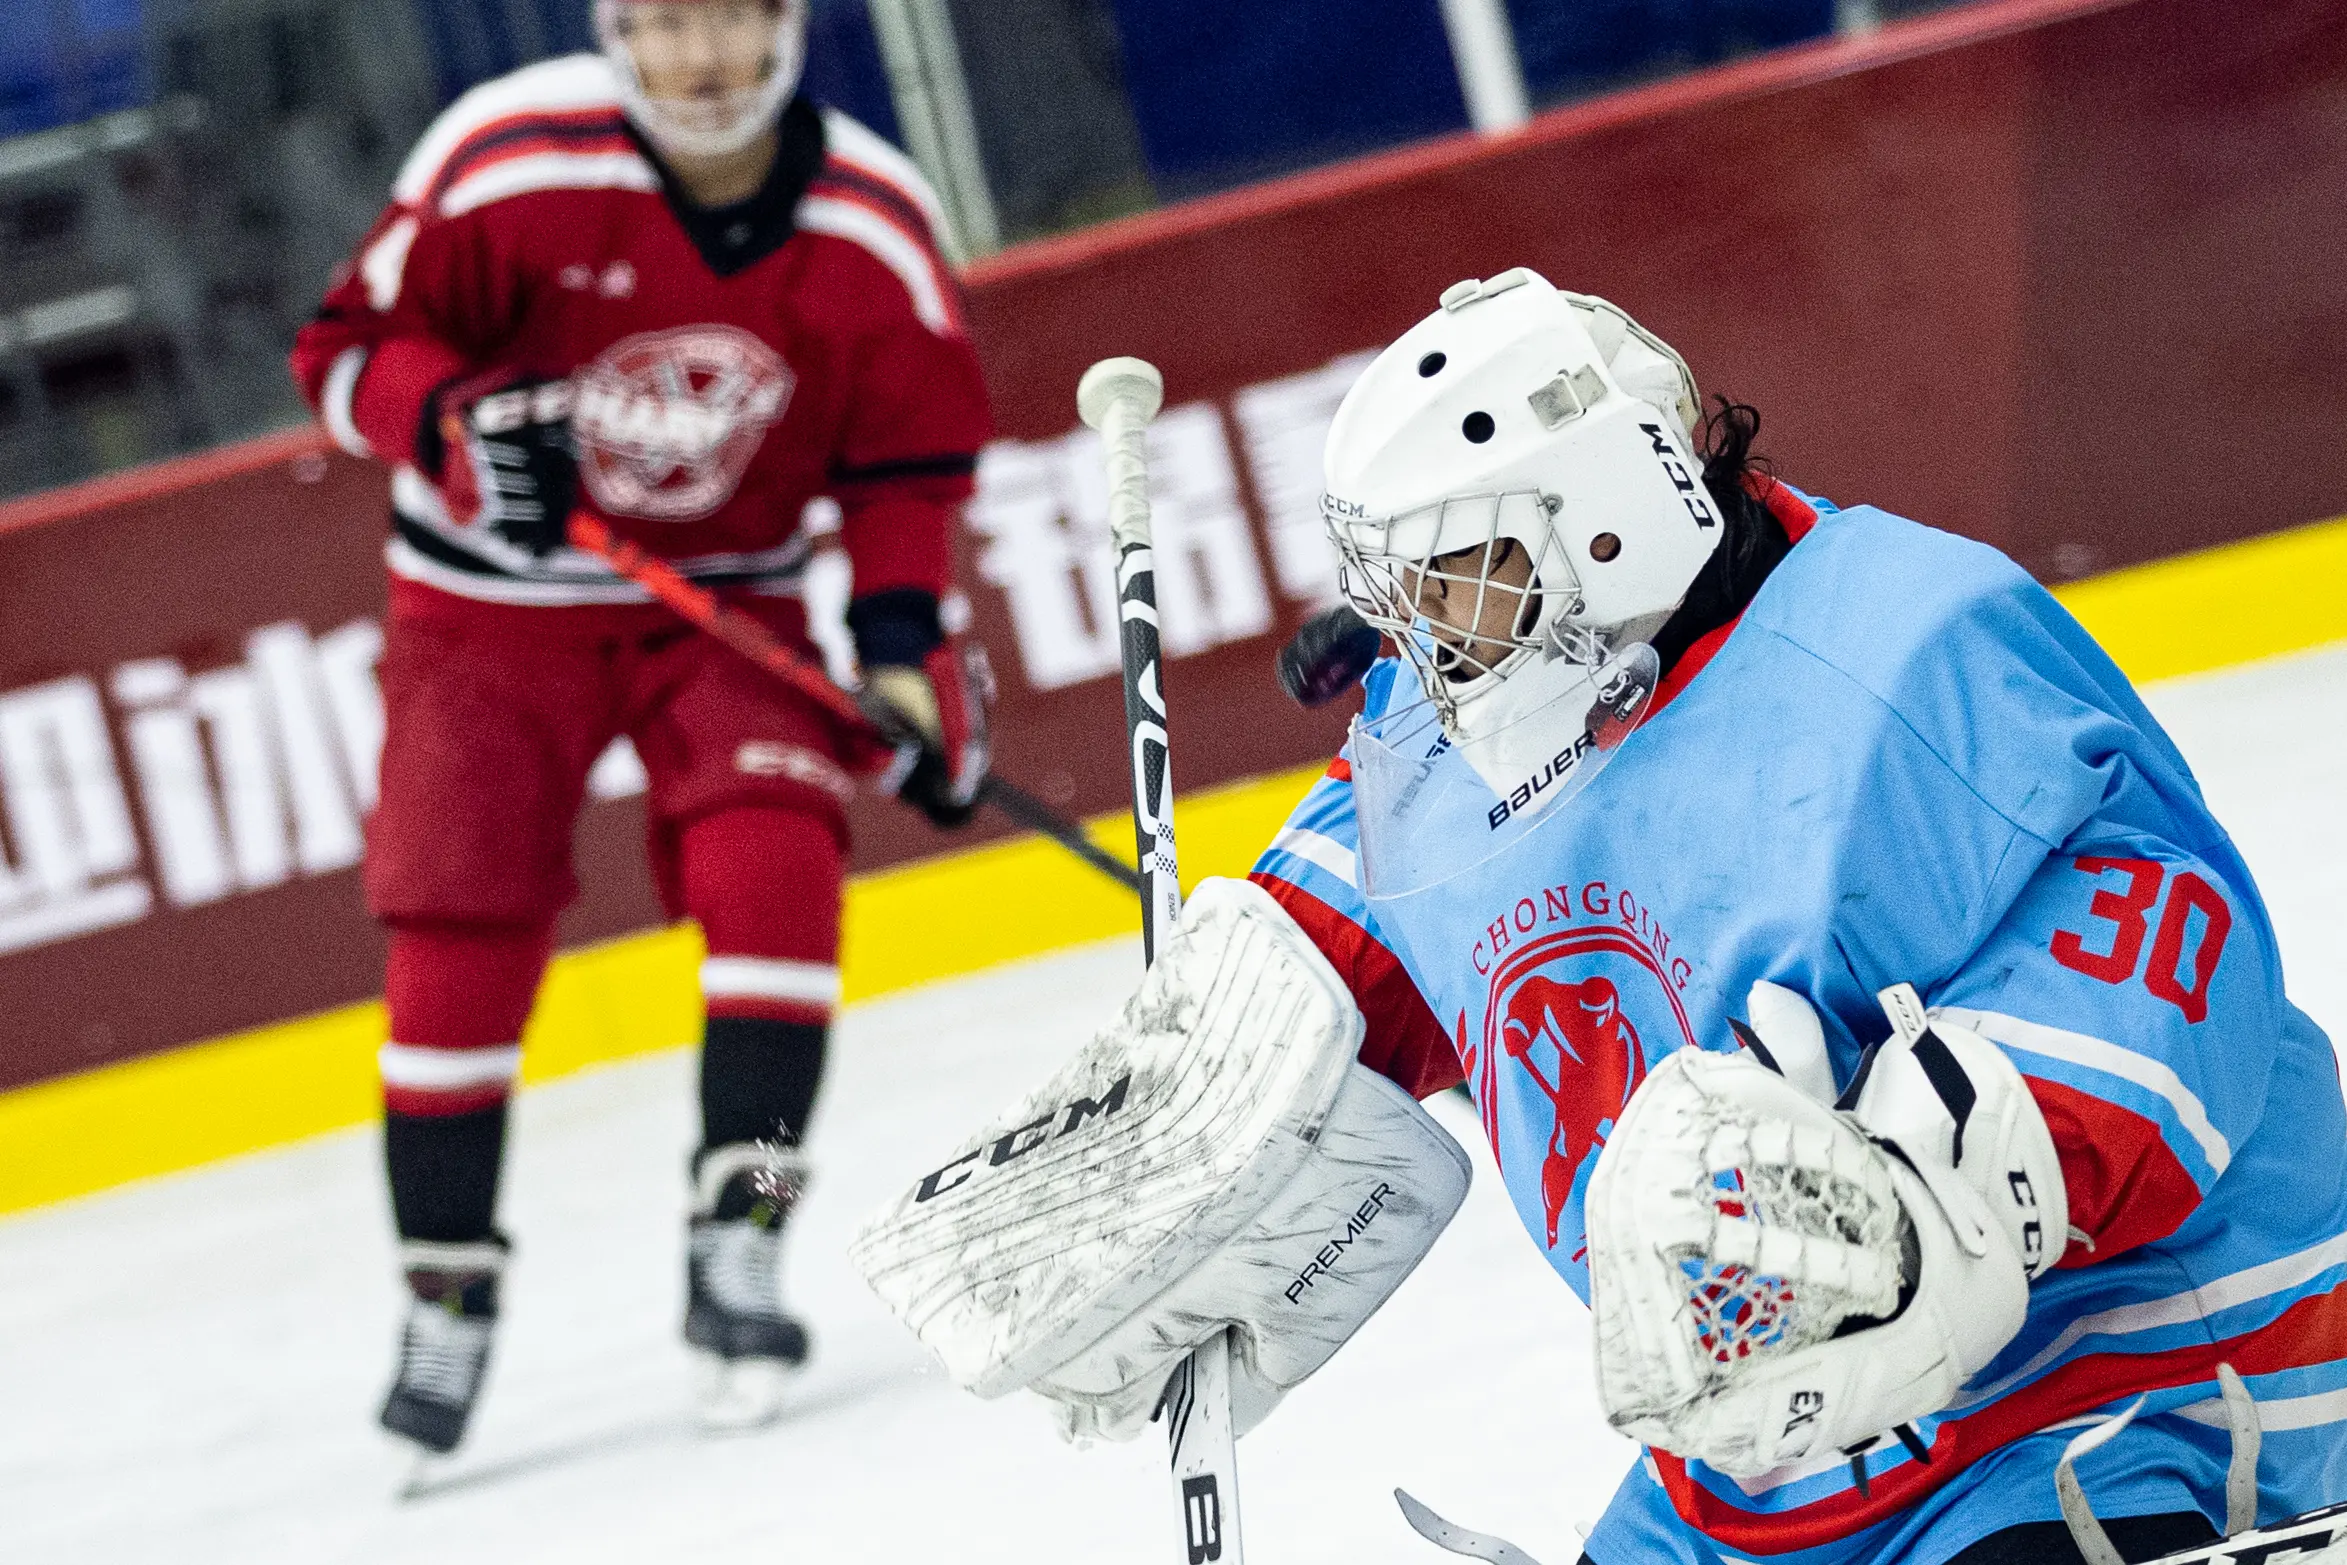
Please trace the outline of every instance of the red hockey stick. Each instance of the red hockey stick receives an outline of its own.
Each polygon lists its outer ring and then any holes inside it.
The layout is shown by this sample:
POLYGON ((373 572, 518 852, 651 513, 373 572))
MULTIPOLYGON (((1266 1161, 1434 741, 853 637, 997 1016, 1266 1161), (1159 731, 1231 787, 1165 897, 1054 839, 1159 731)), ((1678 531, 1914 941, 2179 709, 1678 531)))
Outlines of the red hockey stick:
MULTIPOLYGON (((782 643, 760 621, 726 606, 713 594, 632 543, 615 536, 603 521, 584 512, 573 512, 567 527, 571 544, 599 557, 683 618, 814 701, 851 728, 875 737, 892 747, 917 740, 897 714, 873 697, 857 698, 833 682, 824 671, 782 643)), ((1141 887, 1137 872, 1114 859, 1085 836, 1082 829, 1027 792, 990 773, 977 796, 1021 825, 1054 841, 1136 894, 1141 887)))

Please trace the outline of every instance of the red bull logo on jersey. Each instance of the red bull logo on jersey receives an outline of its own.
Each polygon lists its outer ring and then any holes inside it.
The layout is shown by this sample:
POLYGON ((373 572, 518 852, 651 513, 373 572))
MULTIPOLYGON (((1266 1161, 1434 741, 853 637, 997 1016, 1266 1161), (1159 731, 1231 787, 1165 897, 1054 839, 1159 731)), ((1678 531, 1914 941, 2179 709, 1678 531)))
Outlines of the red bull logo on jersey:
POLYGON ((795 386, 795 375, 775 350, 746 331, 724 325, 700 325, 637 335, 614 345, 578 375, 572 421, 584 483, 600 508, 611 515, 682 521, 708 516, 732 498, 769 427, 782 417, 795 386))
POLYGON ((1522 1191, 1522 1159, 1537 1156, 1543 1243, 1553 1251, 1567 1235, 1566 1210, 1594 1167, 1594 1160, 1654 1058, 1695 1040, 1680 997, 1685 963, 1671 963, 1649 911, 1635 904, 1627 919, 1615 915, 1618 902, 1595 887, 1586 912, 1569 888, 1544 902, 1526 899, 1506 916, 1507 930, 1477 948, 1490 982, 1480 1047, 1465 1050, 1491 1143, 1512 1188, 1522 1191), (1539 916, 1544 906, 1576 915, 1552 920, 1539 916))

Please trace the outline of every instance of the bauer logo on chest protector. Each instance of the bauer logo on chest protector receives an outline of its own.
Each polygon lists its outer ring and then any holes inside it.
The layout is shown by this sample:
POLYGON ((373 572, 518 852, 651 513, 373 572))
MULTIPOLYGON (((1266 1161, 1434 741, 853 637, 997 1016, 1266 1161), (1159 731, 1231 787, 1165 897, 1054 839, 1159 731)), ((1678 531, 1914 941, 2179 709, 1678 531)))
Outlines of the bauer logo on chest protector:
POLYGON ((1492 806, 1487 815, 1487 830, 1497 830, 1514 815, 1530 807, 1535 799, 1542 798, 1550 787, 1564 781, 1597 746, 1596 736, 1586 731, 1560 749, 1554 756, 1513 788, 1508 795, 1492 806))
POLYGON ((1000 1167, 1049 1142, 1077 1133, 1089 1122, 1109 1118, 1124 1107, 1133 1081, 1129 1071, 1098 1097, 1080 1097, 959 1156, 923 1178, 916 1189, 915 1204, 925 1203, 964 1185, 984 1169, 1000 1167))
POLYGON ((578 375, 572 423, 583 480, 600 508, 614 515, 685 522, 710 515, 732 498, 769 428, 783 416, 795 387, 795 375, 775 350, 746 331, 723 325, 701 325, 632 336, 608 349, 578 375))

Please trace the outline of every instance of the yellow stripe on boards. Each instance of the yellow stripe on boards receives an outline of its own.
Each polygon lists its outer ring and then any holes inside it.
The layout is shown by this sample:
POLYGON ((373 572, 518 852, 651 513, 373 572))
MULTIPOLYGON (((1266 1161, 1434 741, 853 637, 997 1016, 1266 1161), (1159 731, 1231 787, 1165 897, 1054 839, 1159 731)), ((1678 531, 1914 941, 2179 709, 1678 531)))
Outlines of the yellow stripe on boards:
POLYGON ((2058 588, 2055 594, 2136 684, 2213 670, 2347 639, 2347 517, 2112 572, 2058 588))
POLYGON ((375 1114, 379 1098, 373 1055, 384 1036, 383 1006, 371 1002, 40 1084, 0 1096, 0 1212, 23 1209, 361 1122, 375 1114))
MULTIPOLYGON (((0 1212, 19 1210, 372 1120, 379 1105, 373 1054, 385 1035, 382 1005, 369 1003, 196 1045, 0 1095, 0 1212)), ((844 994, 856 1002, 1137 929, 1135 901, 1052 844, 1028 837, 855 879, 847 889, 843 935, 844 994)), ((2347 639, 2347 518, 2112 573, 2058 589, 2057 595, 2137 683, 2200 672, 2347 639)), ((621 939, 556 958, 524 1036, 523 1082, 535 1085, 601 1064, 691 1043, 698 1029, 700 937, 689 925, 621 939)), ((1311 767, 1182 797, 1177 812, 1185 880, 1244 872, 1319 771, 1311 767)), ((1129 862, 1133 844, 1127 816, 1092 822, 1092 837, 1129 862)))
MULTIPOLYGON (((0 1213, 20 1210, 371 1121, 380 1107, 374 1057, 387 1032, 383 1006, 370 1002, 0 1094, 0 1213)), ((1052 843, 1024 838, 853 879, 847 888, 843 924, 843 982, 850 1003, 1101 938, 1138 932, 1135 899, 1052 843)), ((523 1037, 523 1082, 538 1085, 587 1068, 692 1043, 699 1033, 701 936, 689 925, 619 939, 555 958, 523 1037)), ((1176 812, 1186 884, 1213 874, 1243 874, 1321 769, 1313 766, 1181 798, 1176 812)), ((1129 861, 1133 844, 1129 816, 1091 822, 1092 838, 1129 861)))

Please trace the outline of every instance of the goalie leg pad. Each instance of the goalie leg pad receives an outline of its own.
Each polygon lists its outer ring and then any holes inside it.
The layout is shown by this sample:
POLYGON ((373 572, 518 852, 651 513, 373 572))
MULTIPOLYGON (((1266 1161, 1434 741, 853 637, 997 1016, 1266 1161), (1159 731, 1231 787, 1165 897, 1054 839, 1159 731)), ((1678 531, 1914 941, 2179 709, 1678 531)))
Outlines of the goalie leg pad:
POLYGON ((1229 1324, 1241 1328, 1234 1374, 1234 1422, 1243 1431, 1332 1353, 1415 1265, 1465 1196, 1468 1165, 1458 1145, 1397 1088, 1354 1064, 1364 1025, 1347 989, 1304 933, 1265 891, 1245 881, 1208 880, 1192 898, 1173 937, 1117 1020, 1049 1081, 925 1175, 857 1238, 850 1260, 963 1387, 988 1397, 1031 1386, 1059 1404, 1068 1433, 1126 1438, 1146 1423, 1181 1356, 1229 1324))

